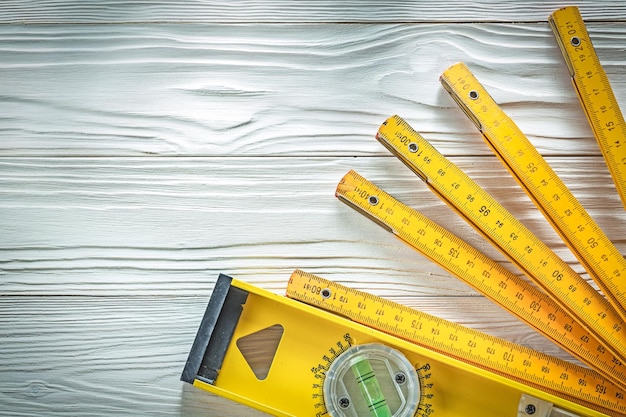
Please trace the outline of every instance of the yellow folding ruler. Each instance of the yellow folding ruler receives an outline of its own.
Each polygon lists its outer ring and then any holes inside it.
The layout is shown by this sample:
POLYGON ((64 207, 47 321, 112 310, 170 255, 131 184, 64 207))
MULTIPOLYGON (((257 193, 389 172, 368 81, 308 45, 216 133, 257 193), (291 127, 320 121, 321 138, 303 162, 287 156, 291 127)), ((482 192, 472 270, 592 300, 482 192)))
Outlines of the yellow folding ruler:
POLYGON ((584 22, 577 7, 571 6, 557 10, 550 16, 549 21, 568 67, 573 84, 606 162, 623 204, 626 209, 626 124, 606 74, 595 51, 584 22))
POLYGON ((394 115, 382 124, 376 138, 422 179, 428 187, 497 248, 584 327, 605 343, 622 362, 626 363, 626 324, 610 305, 588 282, 584 280, 567 264, 557 256, 554 252, 457 166, 442 155, 400 117, 394 115))
MULTIPOLYGON (((452 66, 441 75, 441 82, 445 88, 479 129, 487 143, 555 229, 603 292, 611 304, 624 320, 626 316, 626 260, 517 126, 499 107, 470 71, 462 62, 452 66)), ((626 329, 618 329, 623 333, 626 329)))
POLYGON ((485 255, 455 235, 417 211, 403 204, 355 172, 351 171, 342 178, 337 188, 336 194, 339 199, 390 231, 401 240, 443 268, 459 278, 523 321, 620 386, 626 387, 626 371, 622 361, 615 356, 603 341, 598 340, 550 298, 485 255))
POLYGON ((277 416, 318 417, 407 417, 439 415, 449 417, 482 417, 486 416, 519 417, 575 417, 622 416, 626 414, 624 391, 592 371, 424 314, 399 308, 384 300, 297 272, 290 281, 288 293, 304 302, 277 295, 224 275, 220 275, 199 328, 181 378, 197 387, 277 416), (508 374, 523 375, 535 367, 540 374, 536 380, 527 382, 522 378, 510 378, 474 365, 467 360, 466 353, 480 362, 501 363, 508 374), (552 380, 553 393, 537 388, 536 384, 549 384, 552 380), (366 326, 343 316, 353 315, 370 324, 366 326), (314 307, 321 302, 323 308, 338 309, 339 315, 314 307), (409 342, 403 338, 424 340, 425 346, 409 342), (453 355, 440 353, 457 345, 453 355))

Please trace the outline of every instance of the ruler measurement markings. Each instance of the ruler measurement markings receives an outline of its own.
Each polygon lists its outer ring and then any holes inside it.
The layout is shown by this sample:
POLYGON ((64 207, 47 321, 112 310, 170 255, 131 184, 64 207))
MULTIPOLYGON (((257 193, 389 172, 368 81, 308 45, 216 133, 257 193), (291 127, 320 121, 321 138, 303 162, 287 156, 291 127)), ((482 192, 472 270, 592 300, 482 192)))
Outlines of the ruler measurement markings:
MULTIPOLYGON (((498 155, 502 158, 515 163, 507 163, 507 168, 515 173, 514 175, 519 181, 523 182, 524 175, 519 175, 514 167, 527 167, 528 178, 533 178, 534 187, 523 185, 527 193, 533 194, 532 199, 536 204, 541 205, 540 209, 547 217, 552 218, 566 219, 573 224, 577 224, 576 231, 583 231, 589 226, 588 222, 566 193, 561 191, 565 186, 547 164, 539 165, 532 161, 536 161, 541 157, 535 149, 526 148, 517 150, 511 147, 510 149, 499 150, 498 155), (555 188, 550 195, 546 194, 543 200, 534 196, 533 190, 542 188, 546 189, 555 188), (543 171, 544 175, 538 177, 543 171), (545 205, 544 201, 549 203, 545 205)), ((578 249, 576 249, 568 235, 557 229, 557 232, 566 242, 579 259, 582 258, 581 264, 586 264, 585 269, 589 271, 590 267, 578 249)), ((487 136, 497 136, 495 129, 483 128, 487 136)))
MULTIPOLYGON (((376 137, 388 149, 401 160, 427 184, 429 188, 484 236, 542 288, 550 294, 584 326, 610 345, 615 346, 614 353, 625 361, 626 343, 626 334, 619 332, 624 326, 623 322, 607 302, 585 281, 493 198, 455 165, 441 154, 420 135, 411 128, 409 124, 398 116, 393 116, 383 123, 376 137)), ((535 172, 539 172, 534 163, 527 163, 535 172)), ((481 111, 488 112, 488 107, 481 111)), ((519 150, 512 152, 519 155, 519 150)))
MULTIPOLYGON (((409 308, 398 304, 398 309, 404 312, 405 317, 411 318, 402 326, 409 326, 417 320, 424 324, 419 332, 414 332, 411 338, 403 337, 397 329, 392 334, 426 348, 509 378, 565 397, 578 399, 588 403, 600 405, 608 409, 626 413, 626 401, 623 397, 623 390, 590 369, 583 368, 516 344, 409 308), (466 340, 473 342, 470 346, 465 346, 466 340), (598 394, 597 390, 598 386, 604 387, 598 394), (457 335, 456 339, 449 336, 457 335)), ((315 294, 311 297, 307 296, 303 283, 315 282, 317 286, 328 288, 350 299, 361 292, 298 270, 292 274, 287 289, 287 296, 332 312, 336 311, 337 305, 334 299, 325 299, 315 294)), ((352 304, 347 310, 349 318, 360 322, 359 315, 354 313, 359 309, 352 304)), ((394 302, 388 302, 384 305, 393 306, 394 302)))
POLYGON ((579 97, 580 102, 600 148, 619 195, 626 209, 626 124, 610 84, 608 77, 601 64, 583 20, 577 7, 569 6, 558 10, 551 14, 548 20, 569 70, 572 84, 579 97))
MULTIPOLYGON (((549 187, 553 184, 556 176, 553 171, 549 170, 539 177, 542 172, 542 167, 538 166, 535 162, 539 156, 536 152, 530 152, 526 149, 513 149, 509 152, 499 152, 499 155, 507 160, 516 161, 516 164, 508 164, 509 170, 514 170, 513 166, 526 166, 530 177, 534 175, 536 186, 549 187)), ((548 206, 546 210, 542 209, 542 211, 548 211, 548 216, 554 217, 556 216, 561 218, 568 217, 575 219, 578 212, 570 203, 566 198, 562 198, 563 194, 557 191, 547 198, 552 200, 552 204, 548 206)), ((522 187, 528 192, 532 192, 529 186, 522 187)), ((490 135, 490 129, 486 127, 487 134, 490 135)), ((514 175, 522 181, 520 175, 514 175)), ((566 239, 568 238, 560 233, 559 234, 566 239)), ((533 197, 534 202, 539 200, 533 197)))
POLYGON ((398 210, 389 219, 389 224, 382 224, 386 230, 394 230, 393 234, 425 256, 485 295, 586 363, 598 370, 617 383, 622 385, 626 384, 626 378, 621 360, 617 359, 614 350, 585 329, 554 301, 459 238, 425 217, 415 210, 404 205, 352 170, 340 181, 337 190, 338 198, 379 224, 383 221, 377 217, 381 207, 371 204, 370 196, 375 196, 378 201, 392 202, 398 210), (461 250, 459 258, 449 258, 449 248, 453 245, 461 250), (437 230, 436 238, 426 230, 437 230), (434 239, 440 240, 441 245, 435 244, 434 239))
POLYGON ((626 261, 543 158, 514 123, 497 105, 464 64, 459 63, 446 70, 440 79, 457 103, 464 107, 464 112, 473 114, 487 143, 495 150, 497 155, 562 238, 607 297, 612 306, 622 318, 626 317, 626 310, 622 302, 625 296, 626 284, 618 280, 626 271, 626 261), (465 85, 477 92, 478 98, 474 100, 467 100, 462 92, 465 85))

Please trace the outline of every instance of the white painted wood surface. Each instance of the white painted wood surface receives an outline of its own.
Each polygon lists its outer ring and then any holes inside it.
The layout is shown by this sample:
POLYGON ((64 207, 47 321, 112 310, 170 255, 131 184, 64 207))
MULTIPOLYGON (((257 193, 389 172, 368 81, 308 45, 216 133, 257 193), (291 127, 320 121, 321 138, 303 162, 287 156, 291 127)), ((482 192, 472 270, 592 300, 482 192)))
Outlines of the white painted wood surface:
MULTIPOLYGON (((221 271, 281 294, 292 269, 299 268, 564 358, 565 353, 335 199, 334 189, 341 176, 352 168, 504 263, 511 266, 372 138, 379 124, 394 113, 402 115, 587 278, 582 268, 482 141, 476 130, 439 86, 438 75, 452 63, 464 60, 525 132, 621 251, 626 254, 626 216, 566 74, 565 65, 546 21, 550 12, 565 4, 558 2, 422 2, 301 2, 57 1, 7 1, 0 3, 0 377, 0 416, 75 415, 253 416, 261 414, 182 384, 179 376, 216 277, 221 271)), ((578 2, 622 108, 626 105, 626 5, 622 2, 578 2)))

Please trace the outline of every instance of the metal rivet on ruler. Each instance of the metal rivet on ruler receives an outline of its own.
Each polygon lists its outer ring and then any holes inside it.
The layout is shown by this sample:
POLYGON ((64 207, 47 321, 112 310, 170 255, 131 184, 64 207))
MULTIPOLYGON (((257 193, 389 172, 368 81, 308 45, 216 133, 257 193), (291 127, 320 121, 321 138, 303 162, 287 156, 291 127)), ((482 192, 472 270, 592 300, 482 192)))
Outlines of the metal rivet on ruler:
POLYGON ((325 288, 321 290, 321 294, 322 298, 326 299, 330 298, 330 297, 332 293, 330 289, 329 288, 325 288))
POLYGON ((411 153, 414 153, 418 151, 419 147, 417 143, 413 142, 412 142, 408 144, 408 148, 411 153))
POLYGON ((535 405, 531 404, 528 404, 525 408, 526 415, 527 414, 531 415, 534 414, 536 412, 536 408, 535 405))
POLYGON ((468 95, 470 99, 474 100, 478 99, 479 95, 479 93, 475 90, 471 90, 468 95))
POLYGON ((579 37, 575 36, 571 38, 571 45, 575 47, 577 47, 581 45, 581 39, 579 37))
POLYGON ((379 202, 379 198, 376 196, 370 196, 368 199, 369 204, 373 206, 376 206, 379 202))

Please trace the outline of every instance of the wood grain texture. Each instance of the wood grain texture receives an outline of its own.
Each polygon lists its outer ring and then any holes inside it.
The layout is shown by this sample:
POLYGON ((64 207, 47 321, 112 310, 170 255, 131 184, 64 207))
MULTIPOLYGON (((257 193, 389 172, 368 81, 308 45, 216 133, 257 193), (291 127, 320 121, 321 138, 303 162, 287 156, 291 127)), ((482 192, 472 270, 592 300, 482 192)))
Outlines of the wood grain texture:
POLYGON ((103 0, 86 2, 78 0, 4 0, 0 7, 0 22, 13 23, 36 23, 47 22, 60 23, 143 22, 231 22, 314 22, 318 23, 331 22, 472 22, 501 21, 508 22, 545 21, 552 11, 568 5, 578 5, 587 20, 626 20, 626 5, 619 0, 553 1, 527 1, 505 2, 489 0, 474 1, 462 0, 448 0, 443 4, 438 1, 419 1, 401 0, 392 1, 370 0, 358 1, 310 0, 304 1, 274 0, 270 2, 257 0, 214 1, 210 0, 150 0, 146 1, 126 0, 103 0))
MULTIPOLYGON (((338 180, 352 168, 515 271, 511 265, 425 187, 421 181, 373 139, 379 124, 394 113, 402 116, 497 199, 587 279, 580 265, 486 146, 475 129, 439 85, 438 75, 453 62, 465 61, 507 113, 511 115, 621 251, 626 254, 625 214, 568 78, 566 68, 546 19, 562 2, 428 1, 245 1, 9 0, 0 2, 0 404, 0 416, 101 416, 140 415, 179 416, 259 416, 263 414, 180 383, 179 376, 218 273, 226 273, 281 294, 292 271, 298 268, 569 360, 569 355, 333 197, 338 180)), ((595 46, 619 101, 626 104, 626 5, 620 1, 578 1, 595 46)))
MULTIPOLYGON (((410 251, 391 235, 339 202, 333 195, 338 180, 351 168, 502 262, 502 257, 445 205, 408 169, 394 158, 209 158, 145 158, 105 159, 0 159, 0 218, 4 219, 0 232, 9 245, 0 254, 5 279, 3 291, 10 294, 71 295, 128 295, 163 294, 192 295, 206 288, 206 279, 226 270, 244 279, 263 279, 275 289, 282 289, 290 272, 297 267, 324 275, 347 276, 351 281, 380 285, 380 273, 384 273, 389 296, 404 292, 415 294, 467 294, 467 289, 437 267, 410 251)), ((622 251, 626 251, 626 240, 621 230, 610 226, 626 224, 626 216, 607 174, 593 168, 603 162, 600 157, 550 159, 554 168, 622 251)), ((495 158, 455 158, 459 166, 582 273, 575 260, 538 211, 495 158)))
POLYGON ((227 416, 254 415, 242 406, 238 406, 224 400, 207 403, 199 391, 190 387, 186 390, 178 380, 180 373, 180 363, 184 362, 207 300, 198 298, 149 298, 44 297, 24 298, 1 297, 0 302, 0 333, 3 337, 0 353, 4 359, 0 375, 0 414, 18 416, 47 415, 52 416, 85 415, 103 416, 112 415, 223 415, 227 416))
MULTIPOLYGON (((0 86, 0 153, 15 156, 120 155, 307 155, 378 155, 386 153, 372 139, 380 123, 393 113, 401 115, 446 155, 490 155, 475 129, 443 89, 437 78, 448 66, 464 60, 496 100, 519 125, 543 154, 598 155, 599 151, 570 82, 567 69, 547 23, 538 24, 422 25, 175 25, 0 25, 0 51, 3 82, 0 86)), ((590 24, 596 46, 620 103, 626 103, 626 56, 620 46, 626 43, 626 29, 622 23, 590 24)))

